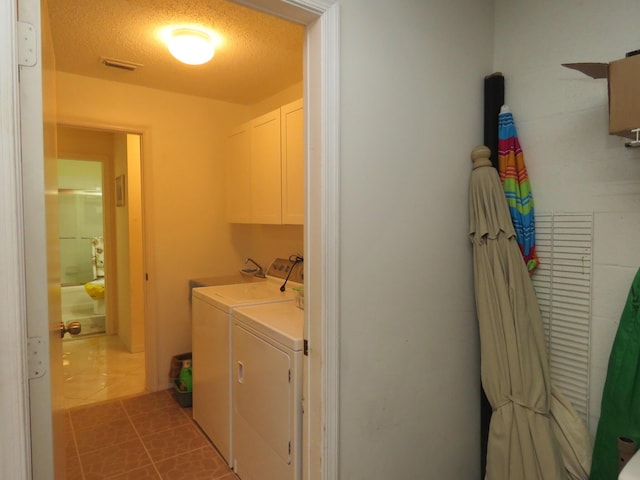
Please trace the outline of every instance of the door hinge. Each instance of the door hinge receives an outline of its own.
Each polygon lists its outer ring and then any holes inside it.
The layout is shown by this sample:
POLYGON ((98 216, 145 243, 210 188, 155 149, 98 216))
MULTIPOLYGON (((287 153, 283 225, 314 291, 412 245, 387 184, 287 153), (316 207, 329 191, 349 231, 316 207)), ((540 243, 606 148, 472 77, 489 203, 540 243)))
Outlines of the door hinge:
POLYGON ((40 337, 31 337, 27 339, 27 347, 29 379, 33 379, 41 377, 46 373, 46 348, 44 340, 40 337))
POLYGON ((36 65, 37 61, 37 32, 34 26, 26 22, 19 22, 17 24, 17 45, 18 51, 17 55, 18 59, 18 65, 31 67, 36 65))
POLYGON ((291 443, 289 440, 288 447, 288 452, 290 456, 291 454, 291 443))
POLYGON ((291 383, 291 370, 289 370, 288 373, 288 382, 291 383))
POLYGON ((308 341, 309 340, 305 339, 303 341, 303 352, 304 356, 308 356, 309 352, 308 351, 309 346, 308 345, 308 341))

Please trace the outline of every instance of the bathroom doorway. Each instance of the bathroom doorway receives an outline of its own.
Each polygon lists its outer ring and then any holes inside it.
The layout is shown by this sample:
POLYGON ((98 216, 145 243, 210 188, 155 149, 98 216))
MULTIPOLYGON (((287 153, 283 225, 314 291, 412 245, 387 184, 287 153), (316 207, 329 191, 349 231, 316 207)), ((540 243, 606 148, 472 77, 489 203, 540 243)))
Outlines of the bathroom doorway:
MULTIPOLYGON (((105 265, 103 180, 103 163, 99 161, 66 159, 58 158, 58 195, 61 285, 61 307, 62 321, 68 329, 74 324, 79 324, 80 330, 74 337, 107 333, 107 319, 108 311, 105 305, 105 265)), ((65 335, 65 342, 73 338, 69 335, 65 335)))
POLYGON ((142 219, 142 134, 81 126, 58 125, 58 190, 62 321, 68 329, 71 321, 81 322, 80 335, 65 334, 63 342, 64 407, 69 408, 145 392, 144 301, 142 219))

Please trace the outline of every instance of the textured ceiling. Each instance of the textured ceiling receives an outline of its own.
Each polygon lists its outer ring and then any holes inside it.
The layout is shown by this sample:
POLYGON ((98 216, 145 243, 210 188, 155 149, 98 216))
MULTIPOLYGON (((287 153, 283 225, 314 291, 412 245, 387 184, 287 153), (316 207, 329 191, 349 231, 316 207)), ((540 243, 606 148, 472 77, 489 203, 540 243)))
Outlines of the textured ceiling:
POLYGON ((302 50, 304 35, 304 26, 279 19, 224 0, 48 0, 50 20, 58 70, 70 73, 244 104, 253 104, 302 80, 302 50), (207 64, 196 66, 185 65, 174 59, 160 39, 160 30, 164 27, 191 24, 208 28, 221 37, 221 45, 217 47, 214 58, 207 64), (106 67, 101 62, 102 56, 144 65, 134 72, 106 67))

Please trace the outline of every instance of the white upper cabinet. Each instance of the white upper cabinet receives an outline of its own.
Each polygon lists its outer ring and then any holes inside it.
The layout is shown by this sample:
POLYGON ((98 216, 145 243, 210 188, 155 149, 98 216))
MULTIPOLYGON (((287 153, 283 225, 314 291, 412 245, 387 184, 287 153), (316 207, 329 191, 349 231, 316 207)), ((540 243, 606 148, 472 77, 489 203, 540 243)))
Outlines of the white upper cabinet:
POLYGON ((282 224, 304 224, 304 194, 305 190, 304 179, 304 127, 303 102, 300 100, 286 105, 281 108, 281 126, 282 162, 281 166, 282 172, 282 224))
POLYGON ((299 100, 254 119, 236 129, 229 138, 227 166, 227 207, 228 221, 234 223, 275 224, 304 224, 304 153, 303 102, 299 100))
POLYGON ((229 222, 236 223, 251 223, 251 170, 250 139, 250 124, 243 124, 235 131, 230 136, 227 143, 226 181, 227 189, 227 217, 229 222))
POLYGON ((265 224, 282 224, 281 201, 281 147, 280 132, 281 128, 280 115, 280 108, 251 121, 251 128, 251 215, 252 223, 265 224))

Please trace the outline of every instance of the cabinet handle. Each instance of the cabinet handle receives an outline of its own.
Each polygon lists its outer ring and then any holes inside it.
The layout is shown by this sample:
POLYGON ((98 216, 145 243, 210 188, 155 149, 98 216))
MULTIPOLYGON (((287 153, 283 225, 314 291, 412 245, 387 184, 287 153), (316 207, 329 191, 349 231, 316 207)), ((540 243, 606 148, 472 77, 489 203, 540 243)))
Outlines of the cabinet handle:
POLYGON ((240 383, 244 383, 244 366, 242 362, 238 361, 238 382, 240 383))

